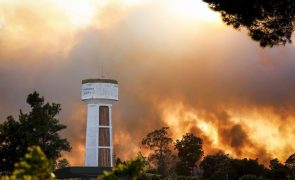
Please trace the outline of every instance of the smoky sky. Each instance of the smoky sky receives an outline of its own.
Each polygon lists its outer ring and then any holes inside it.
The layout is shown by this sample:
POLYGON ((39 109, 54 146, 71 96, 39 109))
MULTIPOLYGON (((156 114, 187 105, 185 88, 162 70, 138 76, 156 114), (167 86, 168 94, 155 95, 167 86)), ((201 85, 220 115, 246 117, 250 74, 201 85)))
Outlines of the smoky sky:
POLYGON ((86 122, 86 105, 80 100, 82 79, 101 77, 103 67, 104 77, 117 79, 119 83, 119 100, 113 107, 114 144, 116 155, 124 159, 136 156, 142 138, 151 130, 169 125, 173 138, 179 138, 187 132, 192 132, 204 140, 205 155, 222 151, 236 157, 258 158, 262 162, 267 162, 270 158, 277 157, 284 161, 295 149, 294 143, 295 131, 294 119, 295 115, 295 53, 293 44, 270 49, 263 49, 249 38, 244 30, 238 31, 221 24, 216 25, 208 22, 186 22, 171 16, 162 5, 149 5, 137 7, 127 12, 120 10, 120 6, 112 4, 96 17, 93 24, 73 32, 60 26, 63 17, 50 16, 49 21, 44 13, 57 14, 56 10, 50 7, 44 12, 34 7, 29 7, 21 4, 15 7, 1 7, 5 23, 0 30, 0 116, 2 123, 9 114, 17 117, 19 109, 30 110, 25 103, 27 95, 36 89, 47 101, 61 103, 62 111, 58 118, 69 127, 61 134, 68 138, 73 148, 72 152, 64 155, 75 165, 83 165, 86 122), (94 23, 99 21, 113 22, 104 29, 94 23), (28 17, 20 16, 28 12, 34 14, 28 17), (16 27, 23 32, 10 31, 16 27), (111 18, 110 14, 116 17, 111 18))

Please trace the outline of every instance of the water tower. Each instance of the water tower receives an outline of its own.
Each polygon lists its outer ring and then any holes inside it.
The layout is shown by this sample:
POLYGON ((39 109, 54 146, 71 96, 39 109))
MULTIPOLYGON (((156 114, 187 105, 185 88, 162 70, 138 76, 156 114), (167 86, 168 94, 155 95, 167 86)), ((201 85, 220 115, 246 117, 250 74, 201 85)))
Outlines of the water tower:
POLYGON ((85 166, 92 167, 113 167, 113 155, 112 132, 112 104, 118 100, 118 83, 116 80, 108 79, 86 79, 82 81, 82 99, 87 105, 87 115, 86 136, 85 159, 85 166))

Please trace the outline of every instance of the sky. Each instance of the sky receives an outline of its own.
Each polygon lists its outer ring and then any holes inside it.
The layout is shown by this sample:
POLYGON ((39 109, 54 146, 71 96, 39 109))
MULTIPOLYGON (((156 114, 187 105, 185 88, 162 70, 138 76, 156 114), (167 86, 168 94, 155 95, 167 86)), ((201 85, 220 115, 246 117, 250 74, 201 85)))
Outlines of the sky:
POLYGON ((61 103, 62 110, 58 118, 68 127, 60 134, 69 140, 73 151, 62 154, 70 160, 71 165, 83 165, 86 123, 86 104, 81 101, 81 83, 83 79, 104 77, 116 79, 119 83, 119 100, 113 107, 113 118, 114 148, 117 156, 124 160, 135 156, 141 150, 140 143, 147 133, 165 126, 170 126, 170 135, 175 139, 181 138, 185 133, 190 132, 203 139, 205 155, 220 152, 227 153, 236 158, 258 158, 259 162, 266 163, 272 158, 276 157, 283 163, 295 150, 295 80, 295 57, 294 44, 271 48, 263 48, 249 38, 245 29, 237 30, 223 24, 218 14, 212 11, 200 0, 54 0, 28 1, 16 0, 0 0, 0 122, 4 121, 9 114, 17 118, 20 109, 29 112, 29 107, 26 103, 26 96, 36 90, 49 102, 61 103))

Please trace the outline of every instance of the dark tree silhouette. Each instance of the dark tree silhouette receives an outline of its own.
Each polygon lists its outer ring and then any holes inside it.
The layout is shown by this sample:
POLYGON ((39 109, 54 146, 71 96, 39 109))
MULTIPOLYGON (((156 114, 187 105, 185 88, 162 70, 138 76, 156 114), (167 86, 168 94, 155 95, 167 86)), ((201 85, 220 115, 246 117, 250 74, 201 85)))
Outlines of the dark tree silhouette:
POLYGON ((238 175, 238 177, 241 177, 245 175, 253 175, 257 177, 261 177, 263 176, 266 169, 265 166, 258 163, 258 159, 249 159, 245 158, 243 159, 232 159, 232 164, 236 171, 238 175))
POLYGON ((19 121, 15 120, 12 116, 9 116, 5 122, 0 125, 0 171, 5 171, 12 172, 14 165, 26 152, 28 147, 33 146, 39 146, 43 150, 46 155, 48 159, 54 162, 60 157, 62 151, 70 151, 71 148, 67 139, 61 138, 58 132, 66 128, 65 125, 60 124, 59 120, 54 117, 59 113, 61 109, 59 104, 51 103, 44 103, 44 98, 38 96, 40 95, 36 92, 28 95, 27 99, 27 103, 31 106, 32 110, 28 113, 24 113, 20 110, 19 121))
POLYGON ((278 159, 273 159, 271 160, 270 161, 270 170, 267 171, 266 176, 268 179, 273 180, 283 180, 287 179, 288 169, 287 167, 279 162, 278 159))
POLYGON ((193 170, 196 166, 196 162, 200 160, 204 153, 202 148, 203 140, 198 137, 197 137, 190 133, 188 133, 183 136, 181 140, 176 140, 175 147, 178 151, 178 158, 181 160, 177 163, 176 170, 179 175, 193 175, 193 170))
POLYGON ((285 162, 285 165, 290 169, 294 169, 295 171, 295 153, 290 156, 288 158, 285 162))
POLYGON ((214 179, 218 180, 221 179, 225 179, 228 177, 232 177, 229 179, 233 179, 238 177, 238 176, 234 169, 232 168, 231 159, 228 155, 225 155, 221 153, 219 153, 215 155, 207 155, 203 160, 200 165, 200 166, 203 171, 203 177, 209 179, 214 179))
POLYGON ((287 167, 289 171, 288 174, 288 178, 291 179, 295 179, 295 153, 290 156, 288 158, 285 163, 285 164, 287 167))
POLYGON ((209 155, 204 158, 200 165, 203 171, 203 175, 205 178, 212 179, 238 179, 243 177, 245 179, 251 176, 252 177, 262 177, 264 174, 266 169, 265 169, 264 165, 259 164, 257 160, 249 159, 235 159, 231 158, 227 155, 221 154, 217 154, 215 155, 209 155))
POLYGON ((157 166, 158 173, 163 175, 167 173, 168 163, 171 157, 171 151, 170 147, 172 142, 172 140, 168 135, 168 127, 163 127, 160 129, 158 129, 151 132, 147 134, 147 135, 142 141, 142 143, 143 147, 152 151, 153 151, 148 158, 149 160, 157 166))
POLYGON ((208 3, 210 8, 215 11, 220 12, 223 21, 228 25, 230 25, 237 29, 244 27, 248 29, 249 35, 252 39, 259 42, 262 47, 266 47, 267 46, 272 47, 276 45, 284 45, 287 43, 291 43, 291 37, 294 30, 295 6, 295 0, 202 0, 207 3, 208 3))

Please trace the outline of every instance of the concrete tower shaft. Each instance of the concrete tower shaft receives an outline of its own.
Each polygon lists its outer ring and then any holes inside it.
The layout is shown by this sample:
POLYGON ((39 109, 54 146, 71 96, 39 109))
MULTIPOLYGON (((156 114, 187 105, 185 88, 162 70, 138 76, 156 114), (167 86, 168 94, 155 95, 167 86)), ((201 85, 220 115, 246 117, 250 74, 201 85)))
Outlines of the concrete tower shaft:
POLYGON ((88 108, 87 109, 86 141, 85 154, 85 166, 98 167, 113 167, 113 155, 112 132, 112 104, 118 100, 118 83, 116 80, 106 79, 87 79, 82 81, 82 100, 87 103, 88 108))

